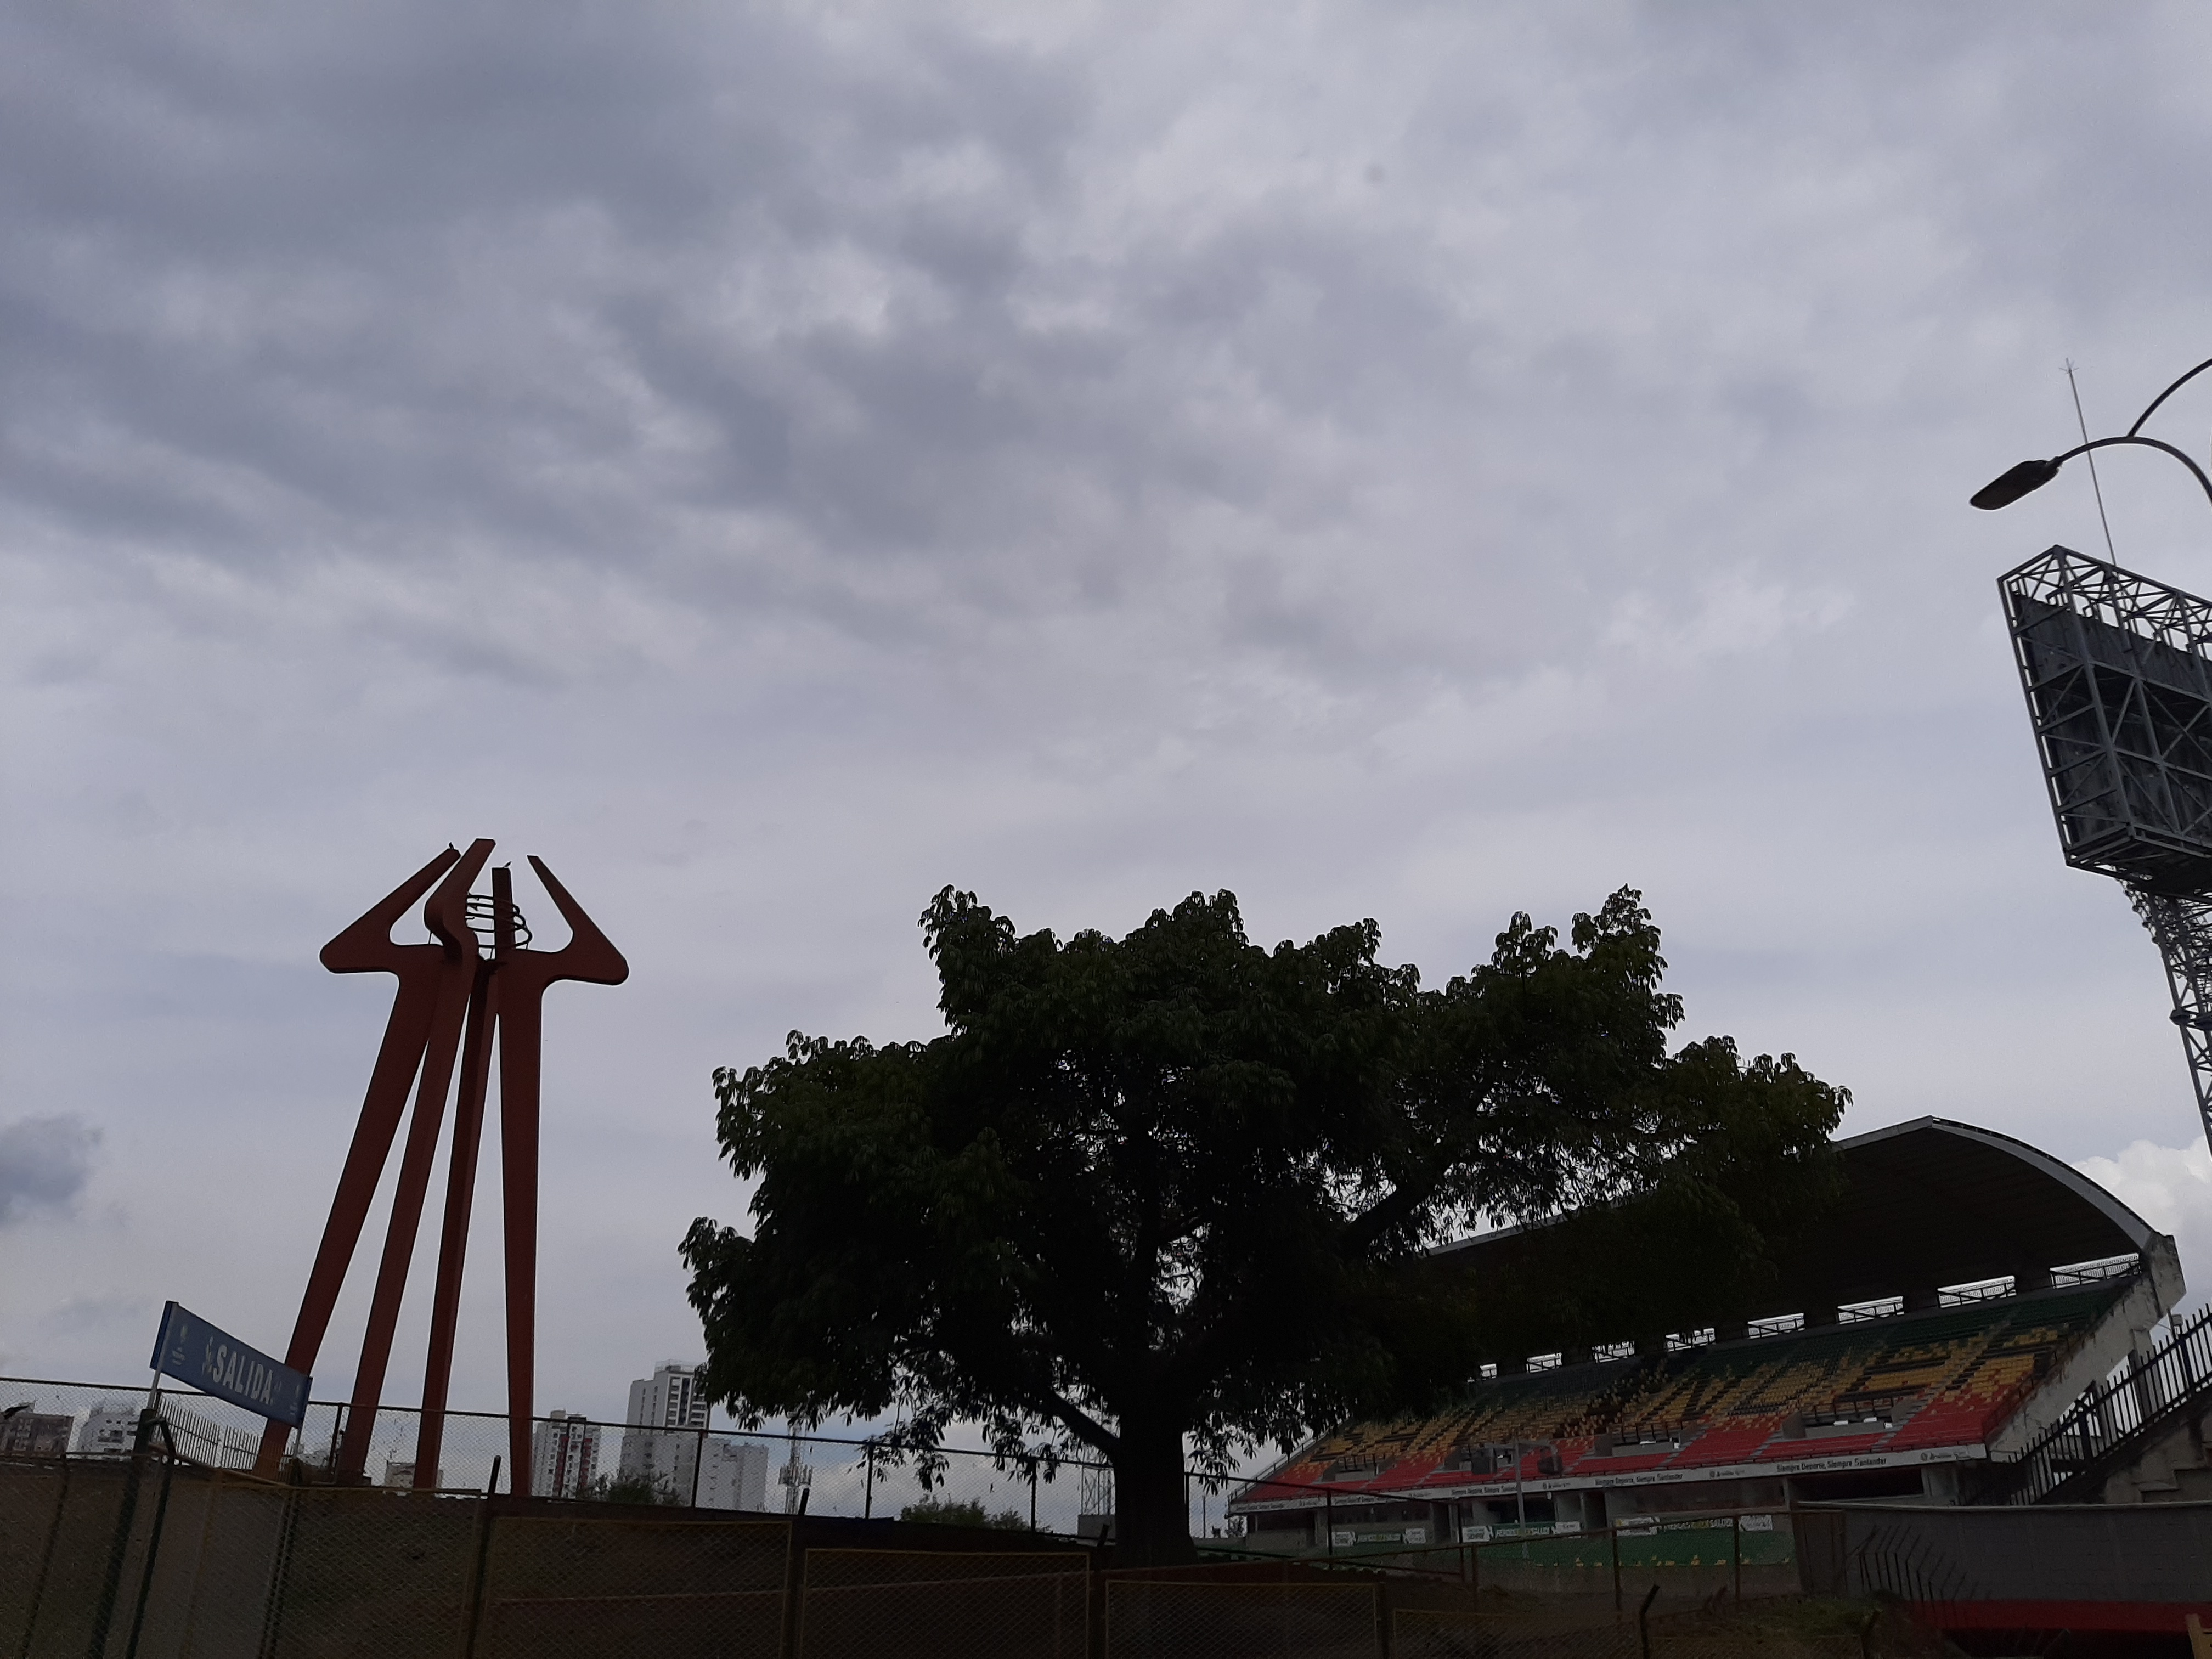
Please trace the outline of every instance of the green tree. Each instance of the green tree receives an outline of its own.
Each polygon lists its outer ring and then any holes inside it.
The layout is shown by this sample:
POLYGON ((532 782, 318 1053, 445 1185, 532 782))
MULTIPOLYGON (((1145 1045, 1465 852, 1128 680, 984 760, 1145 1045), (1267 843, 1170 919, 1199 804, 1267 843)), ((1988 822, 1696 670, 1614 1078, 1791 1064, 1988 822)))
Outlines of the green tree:
POLYGON ((1725 1037, 1668 1048, 1681 1005, 1662 989, 1659 933, 1633 890, 1574 921, 1568 942, 1516 915, 1486 964, 1429 991, 1412 968, 1383 966, 1371 921, 1267 951, 1249 943, 1232 895, 1194 896, 1117 941, 1096 933, 1023 935, 969 895, 945 890, 921 918, 939 978, 945 1036, 887 1046, 792 1035, 784 1055, 744 1072, 717 1071, 720 1141, 737 1176, 757 1177, 751 1237, 701 1218, 683 1243, 708 1351, 705 1387, 742 1419, 902 1413, 902 1442, 927 1449, 951 1421, 978 1420, 1002 1451, 1040 1434, 1103 1454, 1116 1471, 1115 1539, 1142 1559, 1187 1553, 1185 1460, 1206 1469, 1352 1414, 1437 1404, 1528 1326, 1530 1297, 1475 1292, 1467 1276, 1423 1257, 1424 1246, 1494 1219, 1583 1212, 1570 1231, 1584 1281, 1542 1287, 1557 1328, 1663 1311, 1662 1261, 1703 1263, 1705 1298, 1756 1290, 1777 1234, 1811 1213, 1827 1182, 1826 1138, 1848 1097, 1782 1057, 1743 1065, 1725 1037))
POLYGON ((1029 1522, 1016 1509, 1008 1508, 994 1513, 988 1512, 981 1501, 924 1498, 902 1507, 900 1520, 1006 1530, 1027 1530, 1029 1522))
POLYGON ((593 1480, 587 1496, 597 1501, 621 1504, 654 1505, 682 1505, 686 1500, 675 1491, 672 1482, 665 1477, 658 1479, 644 1474, 601 1474, 593 1480))

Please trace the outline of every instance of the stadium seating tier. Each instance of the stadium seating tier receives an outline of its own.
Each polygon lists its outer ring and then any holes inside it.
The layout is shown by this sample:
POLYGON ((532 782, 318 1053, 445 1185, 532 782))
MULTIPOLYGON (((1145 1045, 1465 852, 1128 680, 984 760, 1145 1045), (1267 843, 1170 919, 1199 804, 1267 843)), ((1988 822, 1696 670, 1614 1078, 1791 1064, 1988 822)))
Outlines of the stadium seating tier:
POLYGON ((1464 1449, 1539 1440, 1555 1461, 1548 1470, 1532 1449, 1520 1456, 1521 1480, 1787 1462, 1794 1458, 1982 1445, 2087 1335, 2125 1288, 2120 1280, 1677 1352, 1661 1358, 1605 1362, 1480 1381, 1456 1407, 1427 1418, 1358 1425, 1318 1441, 1273 1477, 1270 1485, 1325 1486, 1340 1497, 1428 1487, 1515 1484, 1512 1463, 1487 1474, 1470 1470, 1458 1457, 1464 1449), (1600 1455, 1597 1436, 1621 1430, 1646 1436, 1650 1448, 1600 1455), (1861 1432, 1805 1435, 1807 1421, 1875 1419, 1861 1432))

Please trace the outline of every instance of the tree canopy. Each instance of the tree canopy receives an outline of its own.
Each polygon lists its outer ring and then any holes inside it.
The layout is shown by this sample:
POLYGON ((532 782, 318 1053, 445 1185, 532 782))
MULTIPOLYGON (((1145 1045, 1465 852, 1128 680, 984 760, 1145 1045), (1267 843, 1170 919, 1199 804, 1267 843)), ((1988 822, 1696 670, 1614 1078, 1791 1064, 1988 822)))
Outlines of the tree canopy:
POLYGON ((737 1176, 756 1178, 750 1237, 702 1218, 683 1243, 708 1351, 705 1388, 741 1418, 899 1415, 902 1441, 926 1448, 954 1420, 976 1420, 1007 1449, 1039 1437, 1102 1453, 1116 1469, 1116 1539, 1156 1559, 1188 1547, 1182 1474, 1187 1452, 1207 1468, 1352 1415, 1437 1404, 1522 1337, 1534 1315, 1597 1340, 1636 1334, 1674 1313, 1656 1246, 1675 1270, 1697 1263, 1700 1304, 1756 1294, 1776 1239, 1813 1212, 1832 1178, 1826 1146, 1848 1097, 1782 1056, 1743 1062, 1725 1036, 1669 1047, 1683 1010, 1664 989, 1659 932, 1632 890, 1573 920, 1567 940, 1516 914, 1486 963, 1431 990, 1411 967, 1383 965, 1371 920, 1267 951, 1249 942, 1232 894, 1194 895, 1122 938, 1018 933, 1011 921, 948 887, 922 915, 947 1031, 932 1041, 880 1044, 792 1035, 781 1057, 715 1074, 720 1145, 737 1176), (1485 1294, 1422 1256, 1424 1246, 1492 1222, 1567 1212, 1572 1281, 1485 1294))

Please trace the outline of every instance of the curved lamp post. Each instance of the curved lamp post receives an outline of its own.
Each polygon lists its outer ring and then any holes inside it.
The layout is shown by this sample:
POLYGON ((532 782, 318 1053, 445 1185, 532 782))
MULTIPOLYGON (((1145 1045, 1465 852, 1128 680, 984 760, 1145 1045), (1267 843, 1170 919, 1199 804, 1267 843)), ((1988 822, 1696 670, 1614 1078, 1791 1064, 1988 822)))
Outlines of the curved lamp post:
MULTIPOLYGON (((2202 734, 2212 730, 2212 603, 2102 562, 2055 546, 2001 579, 2008 623, 2067 863, 2116 878, 2160 951, 2201 1119, 2212 1139, 2212 762, 2202 734)), ((2154 398, 2124 434, 2087 441, 2054 458, 2021 462, 1972 495, 1973 507, 2001 508, 2049 483, 2069 459, 2112 446, 2154 447, 2182 461, 2212 501, 2212 477, 2180 448, 2140 434, 2148 417, 2182 386, 2212 368, 2210 360, 2195 366, 2154 398)))
POLYGON ((2148 447, 2169 454, 2186 465, 2212 502, 2212 478, 2184 451, 2162 441, 2139 435, 2141 428, 2160 404, 2184 384, 2212 367, 2212 359, 2196 366, 2172 383, 2148 404, 2124 434, 2091 441, 2051 459, 2023 460, 1970 496, 1970 505, 1983 510, 1997 510, 2038 489, 2057 477, 2065 461, 2100 448, 2118 446, 2148 447))

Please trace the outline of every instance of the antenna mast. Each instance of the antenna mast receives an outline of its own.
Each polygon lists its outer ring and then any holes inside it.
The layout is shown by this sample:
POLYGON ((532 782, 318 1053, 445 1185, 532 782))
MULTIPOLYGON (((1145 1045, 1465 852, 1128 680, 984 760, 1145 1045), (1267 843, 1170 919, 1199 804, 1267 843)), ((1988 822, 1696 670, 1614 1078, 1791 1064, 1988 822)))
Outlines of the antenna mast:
MULTIPOLYGON (((2086 457, 2089 470, 2101 527, 2107 545, 2108 556, 2116 564, 2117 556, 2102 496, 2094 451, 2089 451, 2086 457)), ((2075 367, 2069 357, 2064 365, 2083 445, 2090 442, 2078 389, 2075 367)))

